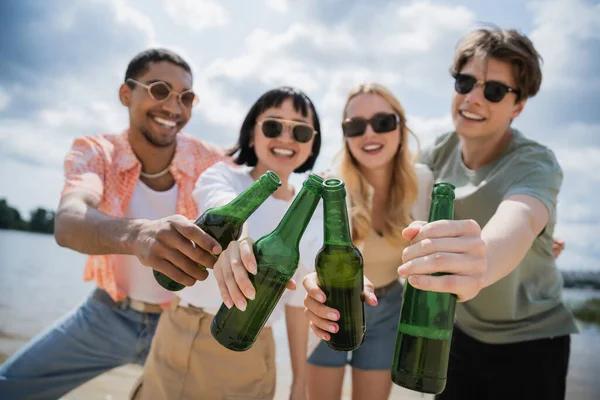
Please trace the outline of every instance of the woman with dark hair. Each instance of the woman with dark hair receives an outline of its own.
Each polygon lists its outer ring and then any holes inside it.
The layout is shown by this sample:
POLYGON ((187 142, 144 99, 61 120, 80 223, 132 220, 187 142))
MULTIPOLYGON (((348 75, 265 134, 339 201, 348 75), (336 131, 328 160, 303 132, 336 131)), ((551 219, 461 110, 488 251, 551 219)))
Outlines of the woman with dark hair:
MULTIPOLYGON (((290 398, 306 399, 305 381, 308 323, 303 314, 305 293, 302 288, 285 293, 252 348, 244 352, 233 352, 221 346, 210 334, 210 324, 222 301, 215 277, 223 268, 216 268, 207 280, 178 292, 178 298, 161 316, 142 378, 132 397, 139 399, 178 399, 199 398, 214 399, 237 398, 272 399, 275 391, 275 345, 271 325, 285 313, 288 334, 293 381, 290 398)), ((237 145, 228 152, 239 167, 223 162, 215 164, 200 176, 193 194, 201 214, 207 209, 228 203, 268 170, 276 171, 283 184, 246 222, 241 237, 259 238, 275 229, 297 193, 289 180, 292 173, 310 171, 319 153, 321 144, 319 119, 313 104, 305 94, 293 88, 282 87, 271 90, 260 97, 249 111, 242 125, 237 145)), ((300 265, 295 280, 302 279, 306 272, 303 263, 311 269, 318 246, 310 241, 319 239, 323 224, 317 220, 309 224, 300 248, 300 265)), ((233 241, 219 256, 217 263, 228 264, 239 254, 240 248, 248 245, 248 240, 233 241)), ((234 304, 241 309, 247 308, 245 301, 234 304)), ((244 292, 248 299, 254 298, 254 293, 244 292)), ((231 301, 225 300, 227 307, 235 306, 231 301)))

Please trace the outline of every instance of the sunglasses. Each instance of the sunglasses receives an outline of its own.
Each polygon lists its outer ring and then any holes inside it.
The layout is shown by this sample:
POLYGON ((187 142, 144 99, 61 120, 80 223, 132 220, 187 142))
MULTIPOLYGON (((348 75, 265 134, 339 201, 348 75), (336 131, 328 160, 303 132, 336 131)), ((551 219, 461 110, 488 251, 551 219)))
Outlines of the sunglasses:
POLYGON ((190 108, 194 107, 198 103, 198 98, 194 92, 190 89, 180 92, 176 92, 165 82, 161 81, 157 81, 147 85, 133 79, 129 78, 125 82, 130 82, 138 85, 146 89, 150 97, 154 100, 160 102, 167 100, 172 93, 177 95, 178 99, 185 107, 190 108))
POLYGON ((342 129, 344 137, 356 137, 364 134, 368 125, 370 124, 374 132, 380 134, 389 132, 395 130, 400 122, 400 118, 398 115, 389 113, 377 113, 369 119, 360 117, 348 118, 342 122, 342 129))
POLYGON ((513 92, 517 95, 521 94, 518 89, 514 89, 500 82, 494 81, 479 82, 476 78, 470 75, 462 74, 457 74, 455 77, 455 91, 460 94, 467 94, 476 86, 483 86, 484 90, 484 97, 489 101, 493 103, 497 103, 503 100, 507 93, 513 92))
POLYGON ((310 141, 314 135, 319 133, 311 126, 305 123, 295 121, 272 118, 265 118, 258 122, 264 136, 268 138, 275 138, 280 136, 286 126, 291 128, 292 135, 297 142, 306 143, 310 141))

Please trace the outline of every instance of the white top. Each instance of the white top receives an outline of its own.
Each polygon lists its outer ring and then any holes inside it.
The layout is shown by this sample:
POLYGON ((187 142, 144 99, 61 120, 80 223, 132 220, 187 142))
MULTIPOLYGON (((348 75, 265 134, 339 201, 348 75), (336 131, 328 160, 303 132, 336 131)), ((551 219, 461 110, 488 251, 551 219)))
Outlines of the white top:
MULTIPOLYGON (((231 201, 255 181, 250 175, 251 167, 235 167, 223 162, 219 162, 202 173, 196 185, 193 196, 197 203, 200 214, 219 203, 231 201)), ((303 302, 306 293, 301 282, 304 276, 309 272, 314 270, 314 259, 323 242, 323 229, 321 204, 318 205, 300 243, 300 263, 294 278, 297 284, 297 289, 293 291, 286 290, 282 298, 277 305, 267 323, 269 326, 282 316, 285 304, 297 307, 304 307, 303 302)), ((291 203, 271 196, 246 220, 248 236, 256 240, 273 231, 280 222, 291 203)), ((211 272, 205 281, 197 282, 193 287, 187 287, 177 293, 181 300, 180 305, 191 305, 202 309, 206 312, 215 315, 222 303, 222 299, 214 276, 211 272)))
POLYGON ((418 183, 418 194, 417 199, 411 210, 411 214, 414 220, 427 221, 429 216, 429 210, 431 202, 431 194, 433 189, 434 179, 433 174, 427 165, 416 163, 414 167, 418 183))
MULTIPOLYGON (((117 262, 116 269, 116 282, 119 288, 125 291, 131 299, 154 304, 160 304, 172 301, 176 295, 163 288, 156 282, 151 268, 141 264, 137 257, 130 255, 116 255, 117 262)), ((127 209, 123 218, 157 220, 175 214, 178 189, 177 183, 170 190, 159 192, 150 188, 140 180, 138 180, 127 209)))

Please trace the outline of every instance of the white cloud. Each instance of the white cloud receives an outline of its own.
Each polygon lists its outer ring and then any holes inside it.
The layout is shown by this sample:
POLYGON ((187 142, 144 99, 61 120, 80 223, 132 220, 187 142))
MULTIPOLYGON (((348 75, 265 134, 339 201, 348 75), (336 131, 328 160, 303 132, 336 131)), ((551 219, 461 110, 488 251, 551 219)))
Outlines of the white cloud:
POLYGON ((183 22, 187 27, 197 31, 224 26, 228 24, 229 20, 229 13, 217 0, 165 0, 166 7, 167 11, 175 23, 183 22))
POLYGON ((8 93, 1 87, 0 88, 0 111, 1 111, 7 107, 10 102, 10 97, 8 93))
POLYGON ((533 13, 533 22, 534 28, 530 36, 544 60, 544 87, 553 88, 581 88, 582 83, 588 87, 592 84, 596 89, 600 89, 600 78, 596 72, 590 76, 582 75, 581 72, 595 72, 589 62, 594 62, 592 57, 598 57, 598 51, 600 47, 597 42, 600 37, 600 4, 582 0, 552 0, 530 2, 528 6, 533 13), (590 44, 595 44, 595 48, 589 48, 590 44))
POLYGON ((462 6, 457 7, 438 4, 433 4, 428 1, 423 2, 415 2, 407 6, 399 7, 396 11, 396 16, 389 22, 397 24, 397 28, 389 30, 388 34, 384 36, 382 41, 375 45, 385 52, 407 54, 414 53, 418 56, 433 50, 438 43, 446 41, 449 32, 463 33, 467 27, 471 26, 475 20, 474 12, 462 6))
POLYGON ((59 168, 61 164, 68 147, 69 139, 57 132, 50 133, 46 132, 35 135, 30 134, 30 129, 40 125, 40 121, 36 120, 31 123, 24 121, 4 120, 0 127, 0 141, 4 142, 1 153, 3 157, 10 156, 15 159, 19 159, 39 166, 59 168))
MULTIPOLYGON (((269 88, 281 85, 291 85, 306 91, 314 100, 321 115, 326 149, 329 137, 338 137, 341 112, 346 96, 351 87, 360 82, 371 81, 380 82, 395 91, 402 85, 421 90, 425 89, 439 93, 440 82, 447 79, 447 69, 439 65, 449 65, 455 42, 475 19, 474 13, 466 8, 438 5, 426 2, 412 4, 403 7, 394 4, 368 24, 361 20, 359 29, 352 23, 353 17, 347 17, 349 21, 334 25, 296 22, 280 33, 275 34, 262 28, 255 29, 247 38, 245 49, 237 56, 230 58, 220 58, 208 64, 202 74, 214 92, 226 92, 228 84, 234 87, 260 86, 269 88), (406 47, 406 43, 417 43, 420 54, 416 55, 406 47)), ((221 120, 212 113, 228 107, 224 104, 219 104, 204 110, 209 120, 221 120)), ((422 130, 425 136, 436 127, 434 122, 432 127, 422 130)), ((220 102, 215 97, 210 97, 211 103, 220 102)), ((417 134, 422 135, 420 127, 414 127, 417 134)), ((443 123, 441 127, 446 131, 449 124, 443 123)))
POLYGON ((600 174, 597 172, 600 171, 600 147, 567 147, 555 150, 556 157, 564 171, 573 172, 579 174, 580 176, 593 181, 600 182, 600 174))
POLYGON ((359 47, 350 34, 341 29, 328 29, 319 25, 308 25, 297 23, 289 27, 287 31, 278 35, 274 35, 261 28, 254 30, 246 40, 246 51, 238 57, 231 59, 218 59, 209 65, 207 69, 208 74, 228 77, 235 80, 239 80, 257 76, 266 82, 273 81, 272 77, 280 77, 286 74, 301 74, 300 69, 307 74, 314 75, 322 66, 322 62, 312 57, 301 58, 301 54, 292 54, 297 50, 311 49, 324 55, 328 53, 351 52, 359 52, 359 47))
POLYGON ((596 207, 592 207, 588 204, 584 202, 578 202, 574 198, 562 207, 562 202, 559 201, 558 212, 558 216, 560 220, 566 223, 593 221, 600 221, 600 210, 596 207))
POLYGON ((108 0, 109 5, 110 5, 115 13, 116 21, 122 24, 130 24, 146 34, 148 41, 145 45, 149 47, 155 44, 155 30, 153 22, 148 16, 141 11, 131 6, 124 1, 126 0, 108 0))
POLYGON ((195 84, 198 89, 200 100, 198 110, 205 120, 209 122, 213 125, 229 128, 231 132, 236 132, 239 128, 244 117, 247 111, 248 106, 242 103, 239 99, 225 95, 218 85, 201 76, 200 80, 195 84))
MULTIPOLYGON (((3 145, 0 149, 0 154, 9 155, 14 158, 23 160, 43 166, 60 167, 73 138, 77 136, 101 133, 113 133, 122 131, 127 123, 127 115, 122 105, 118 102, 117 95, 118 84, 112 87, 118 81, 109 76, 97 81, 73 76, 67 76, 46 82, 44 86, 28 93, 28 96, 42 101, 45 106, 30 111, 28 118, 17 119, 13 118, 5 118, 0 125, 0 141, 3 145), (109 90, 101 90, 102 86, 106 88, 108 82, 109 90)), ((17 87, 11 88, 17 92, 23 92, 25 88, 17 87)))
POLYGON ((61 166, 64 157, 74 137, 85 135, 93 135, 99 133, 116 133, 122 131, 126 125, 126 113, 107 103, 98 101, 89 103, 65 105, 60 104, 53 108, 47 108, 39 110, 26 119, 4 119, 0 125, 0 140, 3 144, 0 154, 31 163, 46 167, 57 168, 61 166))
POLYGON ((288 0, 266 0, 267 6, 276 11, 282 14, 285 14, 289 9, 289 4, 288 0))
POLYGON ((598 270, 598 260, 597 255, 600 254, 600 245, 597 239, 597 232, 600 227, 598 223, 563 223, 559 222, 556 227, 554 236, 565 240, 565 249, 557 261, 558 265, 562 268, 580 270, 598 270))
POLYGON ((39 207, 50 209, 55 209, 58 204, 61 190, 64 184, 64 176, 61 168, 52 168, 42 167, 19 161, 5 158, 0 158, 0 169, 3 171, 8 171, 13 173, 7 173, 0 176, 0 198, 6 198, 9 204, 17 209, 21 212, 21 216, 27 219, 29 218, 29 211, 39 207), (14 174, 14 170, 18 172, 18 176, 14 174))
POLYGON ((450 114, 448 114, 442 117, 430 118, 425 118, 418 116, 414 116, 408 115, 407 118, 409 128, 417 135, 421 145, 421 148, 431 144, 436 138, 442 134, 453 130, 452 120, 450 114))

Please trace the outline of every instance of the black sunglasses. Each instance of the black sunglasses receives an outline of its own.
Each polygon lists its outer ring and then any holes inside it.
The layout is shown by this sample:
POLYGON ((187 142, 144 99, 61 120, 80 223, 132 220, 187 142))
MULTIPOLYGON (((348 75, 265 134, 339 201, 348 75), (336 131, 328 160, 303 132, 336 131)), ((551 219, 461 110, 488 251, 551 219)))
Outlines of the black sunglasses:
POLYGON ((314 135, 319 133, 311 126, 305 123, 296 121, 273 118, 265 118, 258 122, 264 136, 268 138, 276 138, 282 134, 284 127, 291 127, 292 131, 292 135, 297 142, 306 143, 310 141, 314 135))
POLYGON ((364 134, 369 123, 375 133, 386 133, 395 130, 400 122, 400 118, 397 114, 385 113, 377 113, 369 119, 360 117, 348 118, 342 122, 342 129, 344 137, 356 137, 364 134))
POLYGON ((198 98, 192 90, 185 90, 179 93, 174 91, 166 82, 158 81, 151 83, 147 85, 128 77, 127 82, 136 84, 146 89, 149 95, 153 100, 161 102, 166 100, 172 93, 176 95, 178 99, 185 107, 192 108, 198 102, 198 98))
POLYGON ((479 82, 476 78, 470 75, 462 74, 457 74, 455 77, 455 91, 460 94, 467 94, 477 85, 483 85, 484 89, 484 97, 489 101, 493 103, 497 103, 503 100, 507 93, 512 92, 519 96, 520 93, 518 89, 514 89, 500 82, 494 81, 479 82))

